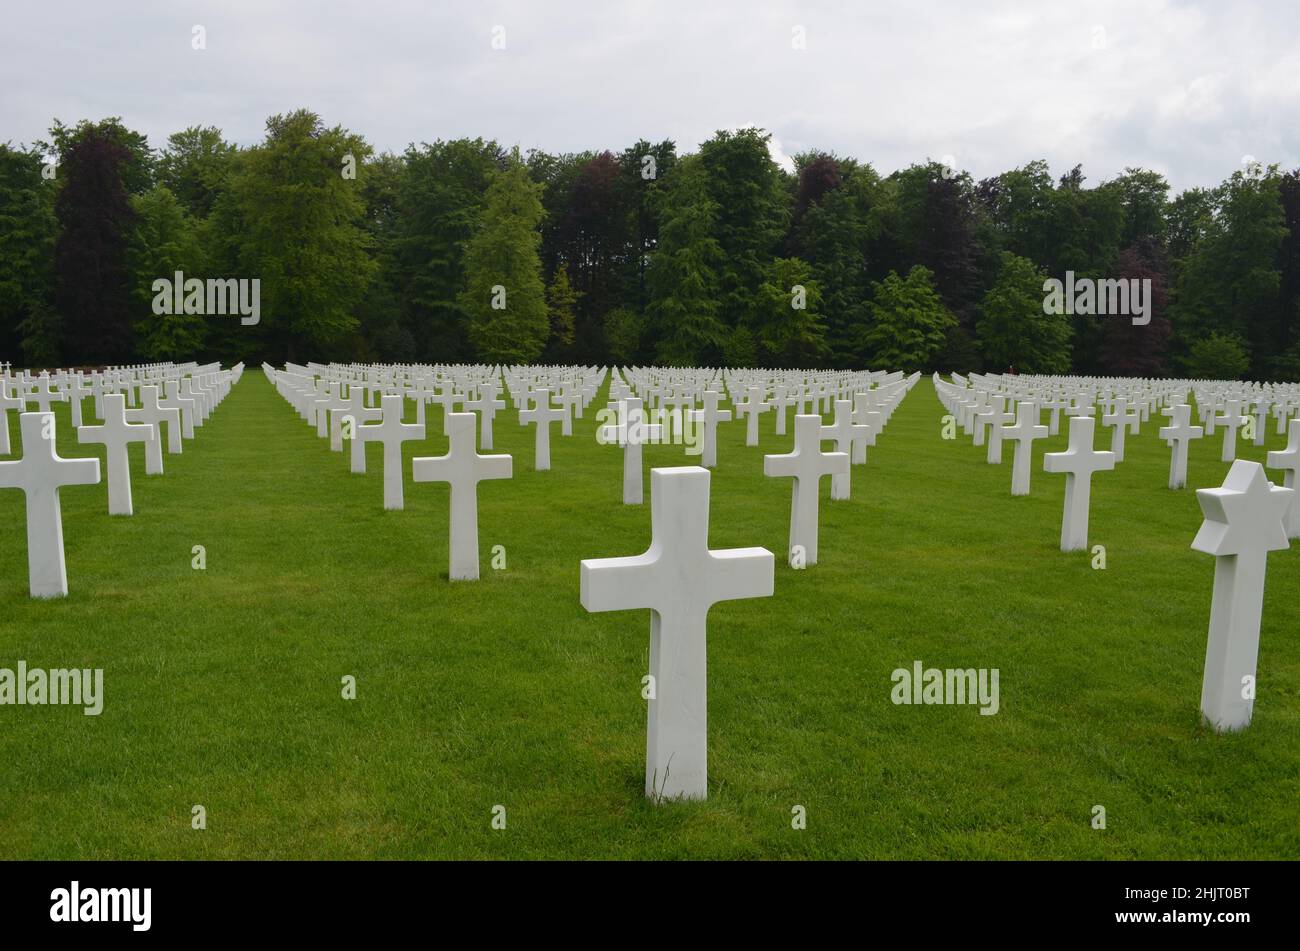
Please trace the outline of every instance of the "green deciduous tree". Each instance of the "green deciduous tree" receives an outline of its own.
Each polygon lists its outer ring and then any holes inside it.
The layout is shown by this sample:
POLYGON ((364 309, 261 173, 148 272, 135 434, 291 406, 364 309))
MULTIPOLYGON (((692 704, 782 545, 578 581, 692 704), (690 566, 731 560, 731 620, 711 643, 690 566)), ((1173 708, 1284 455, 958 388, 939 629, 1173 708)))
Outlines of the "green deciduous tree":
POLYGON ((119 171, 122 184, 128 195, 142 194, 154 184, 156 156, 144 134, 125 127, 119 117, 110 117, 99 121, 81 120, 74 126, 66 125, 56 118, 52 122, 49 141, 35 143, 43 152, 56 156, 61 166, 74 144, 91 134, 97 139, 113 142, 123 150, 119 171))
POLYGON ((1279 264, 1283 239, 1288 235, 1280 193, 1280 177, 1274 168, 1257 175, 1238 170, 1217 190, 1214 217, 1200 221, 1205 233, 1188 256, 1179 273, 1171 306, 1175 329, 1185 342, 1200 339, 1215 331, 1240 337, 1260 363, 1254 368, 1263 376, 1268 359, 1274 355, 1278 338, 1280 275, 1279 264))
POLYGON ((497 173, 487 191, 481 225, 469 242, 465 254, 466 287, 460 296, 460 306, 469 316, 469 337, 480 359, 492 363, 520 364, 534 361, 542 352, 549 334, 548 311, 539 255, 540 235, 538 228, 543 216, 540 185, 531 180, 527 169, 515 155, 504 170, 497 173))
POLYGON ((60 355, 59 325, 54 307, 54 250, 57 226, 54 211, 55 184, 42 179, 43 157, 36 149, 13 148, 0 143, 0 349, 13 361, 19 352, 31 367, 58 364, 60 355))
POLYGON ((1061 374, 1069 371, 1071 332, 1067 316, 1043 313, 1045 272, 1027 259, 1005 251, 998 277, 981 302, 976 328, 985 365, 988 369, 1002 372, 1012 366, 1019 372, 1049 374, 1061 374))
POLYGON ((1250 359, 1246 344, 1238 335, 1215 331, 1192 342, 1185 363, 1185 371, 1191 378, 1227 380, 1241 379, 1249 369, 1250 359))
POLYGON ((210 214, 219 195, 226 190, 233 165, 232 158, 237 151, 235 146, 224 141, 220 128, 195 126, 171 135, 157 159, 156 170, 158 183, 167 187, 191 216, 205 217, 210 214))
POLYGON ((655 144, 643 139, 621 153, 619 163, 621 200, 619 204, 628 216, 630 245, 625 256, 624 305, 639 313, 643 313, 648 304, 649 296, 646 278, 648 264, 657 247, 659 238, 659 194, 678 159, 674 142, 668 139, 655 144))
POLYGON ((705 172, 706 186, 715 208, 713 234, 722 253, 722 260, 717 269, 719 289, 719 316, 726 327, 739 326, 751 316, 757 290, 788 226, 790 211, 790 196, 785 187, 781 170, 770 157, 768 145, 771 136, 759 129, 748 128, 735 131, 720 131, 701 145, 698 156, 705 172))
POLYGON ((158 185, 146 193, 131 198, 137 225, 128 253, 131 312, 135 319, 136 353, 142 360, 183 362, 198 357, 204 345, 209 322, 216 318, 193 314, 152 314, 153 282, 158 279, 173 280, 177 270, 196 278, 204 273, 204 265, 197 224, 186 212, 180 201, 166 186, 158 185))
POLYGON ((376 271, 364 225, 366 206, 358 181, 343 177, 349 155, 360 165, 372 151, 362 138, 339 127, 327 128, 315 113, 303 110, 267 119, 267 140, 245 152, 231 179, 231 192, 239 229, 235 236, 239 273, 232 277, 261 280, 261 318, 258 326, 242 328, 249 338, 268 340, 274 350, 293 359, 302 353, 323 359, 359 326, 353 312, 376 271))
POLYGON ((400 234, 400 196, 407 173, 407 167, 403 156, 387 152, 369 158, 358 165, 356 181, 365 204, 364 224, 370 253, 378 267, 354 311, 360 323, 357 359, 397 362, 414 362, 417 358, 417 347, 402 307, 397 251, 400 234))
POLYGON ((825 327, 821 311, 822 296, 811 267, 797 258, 778 258, 767 267, 764 279, 756 294, 753 330, 758 348, 758 359, 762 364, 777 367, 821 367, 829 357, 825 327))
POLYGON ((1102 186, 1117 193, 1124 215, 1120 242, 1123 247, 1131 248, 1141 241, 1153 242, 1148 247, 1157 247, 1164 243, 1168 228, 1168 181, 1156 171, 1130 167, 1122 174, 1102 186))
POLYGON ((709 195, 701 162, 693 157, 680 161, 662 197, 659 247, 647 274, 650 302, 647 312, 656 340, 656 360, 679 366, 717 363, 727 334, 720 317, 718 268, 722 265, 722 251, 713 234, 718 208, 709 195))
POLYGON ((886 203, 885 189, 874 170, 851 159, 840 159, 824 153, 809 153, 795 158, 799 176, 795 200, 794 218, 786 244, 790 254, 808 262, 820 291, 831 364, 839 368, 861 365, 860 345, 871 291, 871 264, 879 258, 875 251, 882 234, 886 203))
POLYGON ((457 139, 409 148, 405 154, 406 173, 400 185, 392 283, 402 303, 405 321, 415 340, 418 358, 439 361, 468 361, 474 357, 468 334, 468 314, 462 309, 459 296, 465 285, 465 248, 480 222, 490 180, 505 164, 506 156, 495 142, 478 139, 457 139))
POLYGON ((562 264, 556 271, 551 283, 547 287, 547 301, 550 332, 550 344, 558 354, 571 345, 574 339, 574 309, 580 295, 575 291, 569 281, 567 264, 562 264))
POLYGON ((911 371, 930 368, 933 360, 943 347, 949 330, 956 326, 956 319, 944 304, 934 285, 932 273, 920 265, 911 268, 905 279, 892 272, 882 281, 873 285, 873 295, 869 307, 870 321, 863 335, 863 344, 870 366, 911 371))
POLYGON ((612 361, 618 364, 626 365, 634 361, 639 351, 644 330, 644 322, 638 314, 629 308, 616 308, 605 314, 604 327, 605 345, 612 361))

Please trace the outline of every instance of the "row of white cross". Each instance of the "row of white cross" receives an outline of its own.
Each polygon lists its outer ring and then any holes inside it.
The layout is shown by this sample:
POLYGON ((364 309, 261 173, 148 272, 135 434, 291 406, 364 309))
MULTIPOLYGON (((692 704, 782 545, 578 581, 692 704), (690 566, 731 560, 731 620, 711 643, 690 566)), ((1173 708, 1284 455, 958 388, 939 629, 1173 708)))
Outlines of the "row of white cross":
MULTIPOLYGON (((343 397, 341 381, 324 380, 263 364, 263 372, 320 437, 329 437, 331 450, 341 452, 345 438, 350 442, 351 472, 365 473, 365 445, 370 442, 380 443, 383 453, 384 509, 404 509, 402 443, 425 439, 426 422, 403 422, 405 393, 381 393, 379 408, 366 406, 367 383, 361 378, 354 378, 343 397)), ((413 482, 447 482, 450 488, 449 576, 451 580, 475 580, 480 577, 477 511, 477 488, 480 481, 512 478, 512 456, 505 454, 484 455, 478 452, 475 412, 453 412, 448 405, 443 428, 450 442, 447 454, 436 457, 418 457, 412 460, 413 482)), ((490 388, 479 394, 494 415, 499 402, 490 388)), ((486 417, 487 441, 491 442, 491 415, 486 417)))
MULTIPOLYGON (((1004 440, 1014 444, 1011 478, 1011 495, 1029 495, 1033 442, 1056 434, 1057 411, 1064 410, 1070 423, 1070 447, 1063 453, 1045 454, 1044 471, 1067 474, 1066 502, 1062 525, 1061 545, 1064 552, 1087 548, 1090 489, 1092 473, 1112 469, 1125 458, 1126 435, 1137 436, 1149 413, 1164 405, 1163 414, 1170 417, 1170 424, 1159 429, 1159 437, 1171 447, 1168 487, 1178 490, 1186 486, 1190 443, 1205 436, 1205 427, 1191 425, 1192 406, 1178 401, 1188 392, 1175 386, 1143 402, 1143 413, 1135 412, 1124 397, 1114 396, 1102 401, 1101 424, 1111 428, 1110 451, 1094 451, 1097 391, 1074 389, 1075 398, 1067 402, 1026 398, 1015 402, 1015 415, 1003 410, 1011 396, 992 388, 974 387, 944 381, 935 374, 934 381, 938 397, 951 414, 953 423, 973 438, 974 445, 987 444, 987 462, 1000 465, 1004 440), (1052 415, 1048 426, 1040 425, 1041 414, 1050 402, 1052 415)), ((1287 448, 1267 454, 1268 466, 1282 470, 1284 487, 1295 488, 1300 465, 1300 419, 1279 418, 1278 433, 1289 433, 1287 448)), ((1235 399, 1228 399, 1221 416, 1209 416, 1224 432, 1220 461, 1231 462, 1236 458, 1239 428, 1247 423, 1235 399)), ((1300 504, 1287 515, 1288 536, 1300 538, 1300 504)), ((1025 391, 1022 385, 1015 387, 1025 397, 1043 391, 1025 391)))
MULTIPOLYGON (((652 540, 647 552, 636 556, 581 561, 580 600, 589 612, 650 608, 650 674, 656 690, 648 702, 645 794, 653 799, 704 799, 707 793, 707 613, 719 601, 770 596, 774 593, 774 555, 764 547, 711 551, 708 546, 710 472, 706 466, 714 466, 715 424, 730 418, 730 413, 716 409, 720 393, 704 389, 702 410, 689 410, 705 427, 702 467, 654 468, 651 473, 652 540)), ((764 456, 764 475, 793 478, 789 544, 791 556, 810 566, 817 562, 819 485, 822 476, 832 476, 832 499, 848 499, 850 462, 865 462, 865 446, 872 445, 889 412, 866 411, 871 419, 854 422, 854 401, 834 398, 835 422, 825 427, 821 415, 799 412, 795 417, 794 447, 789 453, 764 456), (836 451, 822 452, 823 440, 835 441, 836 451)), ((659 424, 646 423, 641 401, 611 384, 611 398, 617 398, 617 423, 603 432, 606 440, 625 447, 624 502, 640 503, 640 446, 659 424)), ((745 400, 732 406, 749 415, 748 445, 757 444, 756 423, 767 385, 744 381, 745 400)), ((777 432, 783 432, 784 406, 778 406, 777 432)))
MULTIPOLYGON (((1202 715, 1217 731, 1237 730, 1249 725, 1252 714, 1267 552, 1289 548, 1289 538, 1300 537, 1300 506, 1295 485, 1300 467, 1300 419, 1290 419, 1287 448, 1267 453, 1268 466, 1285 471, 1283 487, 1271 485, 1261 464, 1235 458, 1238 428, 1246 423, 1237 395, 1219 402, 1212 394, 1240 393, 1243 384, 1226 382, 1201 386, 1201 407, 1221 405, 1225 414, 1207 417, 1224 427, 1222 461, 1233 463, 1222 486, 1196 490, 1205 519, 1191 546, 1217 557, 1201 705, 1202 715)), ((934 374, 936 392, 955 425, 962 425, 977 445, 988 426, 988 463, 999 462, 1002 439, 1015 441, 1011 494, 1023 495, 1029 492, 1030 448, 1034 440, 1047 437, 1055 428, 1039 424, 1041 409, 1065 410, 1070 421, 1068 449, 1044 455, 1044 470, 1067 475, 1060 548, 1064 551, 1087 549, 1091 478, 1094 472, 1113 469, 1124 457, 1125 433, 1136 435, 1148 413, 1163 406, 1172 423, 1158 431, 1171 448, 1170 490, 1186 487, 1189 442, 1203 436, 1203 427, 1190 425, 1192 407, 1184 401, 1187 383, 1162 381, 1159 391, 1140 398, 1146 413, 1128 413, 1128 398, 1115 395, 1124 387, 1131 396, 1142 382, 1041 378, 972 378, 973 387, 959 375, 949 384, 934 374), (1094 450, 1094 401, 1103 393, 1111 406, 1101 421, 1113 428, 1110 451, 1094 450), (1018 401, 1014 427, 1002 406, 1012 395, 1032 397, 1018 401), (1032 398, 1046 392, 1068 392, 1073 398, 1042 401, 1032 398)), ((1287 389, 1279 386, 1258 397, 1255 406, 1284 407, 1279 433, 1291 406, 1287 389)))
POLYGON ((238 379, 243 365, 231 371, 209 370, 198 376, 175 377, 175 369, 162 364, 143 368, 112 370, 112 389, 99 391, 95 409, 101 424, 82 424, 82 399, 95 394, 93 389, 82 389, 78 373, 41 374, 30 389, 31 377, 0 378, 0 454, 10 454, 8 410, 18 410, 23 454, 18 460, 0 461, 0 488, 18 488, 25 493, 30 596, 37 598, 62 597, 68 592, 59 491, 63 486, 101 483, 99 458, 63 458, 56 452, 56 416, 50 407, 53 402, 68 402, 79 443, 104 446, 109 515, 133 515, 129 454, 130 443, 144 443, 146 475, 163 473, 162 424, 167 423, 168 453, 181 453, 183 437, 190 439, 238 379), (128 409, 128 400, 138 390, 140 406, 128 409), (160 397, 160 381, 166 381, 167 397, 160 397), (36 403, 36 412, 26 412, 28 399, 36 403))
MULTIPOLYGON (((830 426, 816 413, 796 413, 792 451, 764 456, 765 475, 793 479, 789 544, 792 564, 801 567, 817 564, 819 483, 828 474, 832 479, 832 499, 850 498, 850 463, 866 463, 866 451, 915 380, 877 378, 878 388, 854 393, 852 386, 871 386, 870 375, 820 384, 822 391, 772 380, 755 371, 729 378, 701 372, 687 385, 675 371, 635 368, 610 371, 610 407, 615 421, 598 429, 598 441, 620 446, 624 453, 624 503, 642 504, 642 444, 659 439, 664 422, 651 422, 636 388, 657 402, 655 416, 667 420, 671 412, 703 428, 703 465, 651 470, 652 543, 644 555, 581 562, 581 602, 591 611, 651 608, 650 669, 656 685, 648 710, 646 794, 656 798, 704 798, 706 791, 706 618, 709 607, 718 601, 772 595, 775 557, 764 548, 711 551, 708 547, 709 467, 716 466, 716 426, 732 416, 718 407, 726 387, 737 410, 755 423, 769 389, 794 395, 792 405, 818 407, 824 391, 836 414, 830 426), (824 441, 834 442, 835 451, 822 451, 824 441)), ((484 440, 489 442, 499 371, 524 423, 536 426, 535 470, 549 470, 549 430, 558 421, 567 433, 608 371, 602 368, 467 368, 309 366, 262 367, 281 394, 335 451, 342 451, 342 436, 352 438, 352 472, 365 472, 364 444, 383 444, 385 508, 403 507, 401 443, 425 438, 425 419, 403 422, 405 399, 415 399, 418 413, 435 379, 450 443, 446 456, 413 459, 412 480, 451 483, 451 579, 478 578, 477 482, 512 476, 510 456, 478 454, 475 444, 475 412, 455 412, 457 402, 481 414, 484 440), (560 406, 552 406, 552 387, 561 392, 560 406), (379 409, 367 405, 373 394, 381 399, 379 409)))

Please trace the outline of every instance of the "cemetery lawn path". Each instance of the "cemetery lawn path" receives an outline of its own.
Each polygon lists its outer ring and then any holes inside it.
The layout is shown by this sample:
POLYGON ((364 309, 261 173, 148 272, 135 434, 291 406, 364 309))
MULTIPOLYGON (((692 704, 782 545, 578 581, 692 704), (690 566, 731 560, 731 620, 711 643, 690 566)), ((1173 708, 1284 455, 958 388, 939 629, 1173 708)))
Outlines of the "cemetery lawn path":
MULTIPOLYGON (((383 512, 380 446, 370 445, 369 475, 354 475, 253 369, 159 477, 144 476, 142 446, 131 447, 136 515, 109 518, 103 485, 62 491, 70 597, 50 603, 28 600, 22 494, 0 490, 0 667, 103 667, 103 714, 56 706, 0 706, 0 858, 944 858, 1300 858, 1300 546, 1270 555, 1254 724, 1239 736, 1214 736, 1197 722, 1214 560, 1189 549, 1201 519, 1193 491, 1167 491, 1168 452, 1151 420, 1127 444, 1127 462, 1094 478, 1091 543, 1106 546, 1106 568, 1057 550, 1065 479, 1042 472, 1041 453, 1065 448, 1066 434, 1036 444, 1032 496, 1009 496, 1011 446, 997 467, 966 439, 940 439, 942 408, 922 378, 852 477, 852 500, 832 503, 823 480, 820 565, 802 572, 784 565, 791 481, 762 477, 762 454, 788 451, 792 437, 773 435, 774 413, 762 415, 760 448, 744 447, 744 424, 724 425, 712 487, 711 546, 764 546, 777 553, 776 597, 716 605, 709 622, 709 800, 655 808, 643 798, 648 611, 587 615, 578 602, 579 559, 636 554, 649 544, 649 508, 621 505, 621 453, 594 440, 596 399, 569 438, 553 437, 551 472, 532 470, 532 437, 511 407, 496 417, 496 450, 514 454, 514 479, 479 485, 482 581, 447 582, 447 486, 410 482, 410 458, 446 452, 438 411, 430 410, 430 438, 405 445, 406 511, 383 512), (926 667, 999 669, 1001 707, 894 705, 891 672, 920 660, 926 667), (806 807, 807 830, 791 829, 793 806, 806 807), (491 829, 493 806, 506 807, 507 829, 491 829), (206 809, 207 830, 191 829, 193 806, 206 809), (356 677, 356 700, 342 699, 344 677, 356 677), (1106 829, 1091 827, 1096 805, 1105 806, 1106 829), (504 570, 491 568, 494 546, 503 545, 504 570)), ((1192 444, 1190 485, 1218 485, 1226 472, 1216 437, 1192 444)), ((692 464, 680 446, 648 446, 647 466, 692 464)), ((87 457, 101 448, 78 445, 58 405, 60 453, 87 457)), ((1266 447, 1241 446, 1240 457, 1259 460, 1285 442, 1270 427, 1266 447)))

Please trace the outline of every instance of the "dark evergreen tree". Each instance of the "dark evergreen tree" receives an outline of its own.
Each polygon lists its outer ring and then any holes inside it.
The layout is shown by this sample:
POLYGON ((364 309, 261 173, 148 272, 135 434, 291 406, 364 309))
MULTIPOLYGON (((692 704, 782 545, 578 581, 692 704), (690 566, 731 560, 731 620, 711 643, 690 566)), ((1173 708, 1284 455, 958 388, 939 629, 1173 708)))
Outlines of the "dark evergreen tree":
POLYGON ((136 219, 123 182, 123 171, 132 165, 132 154, 115 136, 89 126, 65 140, 58 169, 59 188, 54 206, 60 229, 55 248, 56 304, 61 319, 64 358, 80 365, 129 363, 136 356, 126 258, 136 219))

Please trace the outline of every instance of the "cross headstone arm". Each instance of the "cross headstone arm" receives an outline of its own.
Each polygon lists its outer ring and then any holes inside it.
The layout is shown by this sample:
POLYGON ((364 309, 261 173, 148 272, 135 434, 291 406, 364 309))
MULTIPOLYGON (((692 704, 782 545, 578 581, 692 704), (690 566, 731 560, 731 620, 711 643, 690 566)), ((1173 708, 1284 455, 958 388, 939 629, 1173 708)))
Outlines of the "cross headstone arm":
POLYGON ((729 549, 710 553, 710 600, 714 602, 772 596, 774 592, 774 568, 775 562, 773 553, 765 548, 754 547, 741 549, 729 549))
POLYGON ((507 454, 482 455, 478 454, 476 458, 478 468, 477 475, 480 480, 496 480, 512 478, 512 456, 507 454))
POLYGON ((655 608, 651 594, 651 586, 646 583, 648 573, 652 572, 660 556, 652 549, 641 555, 600 559, 587 559, 580 562, 580 600, 583 607, 590 612, 655 608))

